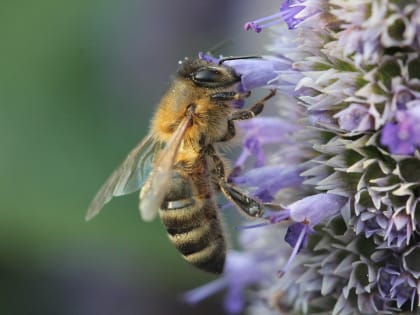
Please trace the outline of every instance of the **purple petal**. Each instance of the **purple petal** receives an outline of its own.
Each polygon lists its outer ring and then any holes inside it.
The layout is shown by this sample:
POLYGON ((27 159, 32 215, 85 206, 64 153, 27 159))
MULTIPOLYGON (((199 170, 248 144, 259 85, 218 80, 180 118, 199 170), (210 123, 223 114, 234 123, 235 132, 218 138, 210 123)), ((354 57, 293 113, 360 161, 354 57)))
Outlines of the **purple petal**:
POLYGON ((296 16, 306 7, 301 5, 296 5, 303 1, 287 0, 285 0, 282 5, 280 9, 283 20, 287 23, 289 29, 293 29, 300 23, 306 19, 307 17, 296 18, 296 16))
POLYGON ((225 301, 226 310, 231 313, 237 313, 241 311, 244 305, 244 299, 242 293, 245 287, 257 283, 262 279, 263 275, 258 266, 257 258, 252 255, 244 252, 231 251, 226 254, 226 260, 223 278, 213 281, 205 285, 192 290, 183 295, 183 300, 189 303, 193 304, 198 302, 219 291, 224 288, 227 288, 228 292, 225 301))
POLYGON ((256 163, 257 167, 264 165, 265 161, 265 153, 261 145, 273 143, 287 143, 291 140, 288 139, 291 133, 297 130, 296 125, 278 118, 260 117, 252 119, 238 122, 238 126, 243 130, 244 135, 243 150, 235 164, 235 169, 236 167, 239 171, 245 163, 249 156, 253 155, 257 159, 256 163))
POLYGON ((257 280, 261 279, 262 275, 258 268, 255 268, 255 264, 256 262, 254 257, 247 253, 235 251, 230 251, 226 257, 226 262, 224 274, 226 279, 227 279, 230 287, 238 286, 242 287, 250 283, 256 282, 257 280))
POLYGON ((263 144, 272 143, 286 143, 290 142, 289 137, 291 133, 295 132, 299 128, 293 123, 280 118, 264 117, 258 117, 251 119, 238 122, 238 126, 243 130, 245 139, 246 138, 254 137, 263 144))
POLYGON ((265 161, 265 155, 260 142, 256 137, 250 137, 246 139, 245 140, 243 144, 244 148, 252 155, 256 158, 255 168, 256 167, 260 167, 264 165, 265 161))
POLYGON ((229 290, 225 298, 224 303, 224 307, 227 312, 231 314, 235 314, 240 313, 243 309, 245 304, 244 297, 242 290, 242 289, 238 288, 234 288, 234 289, 229 290))
POLYGON ((291 219, 296 222, 309 222, 310 226, 314 226, 321 222, 338 214, 341 209, 344 205, 347 199, 341 196, 325 193, 314 195, 302 199, 295 202, 287 207, 289 210, 291 219))
POLYGON ((395 103, 398 110, 407 110, 408 107, 407 104, 408 103, 415 99, 415 97, 411 91, 405 88, 401 88, 400 90, 395 93, 394 98, 395 103))
POLYGON ((227 285, 226 280, 222 278, 216 280, 194 289, 184 293, 182 297, 182 299, 186 302, 191 304, 195 304, 199 302, 221 290, 227 285))
POLYGON ((357 104, 352 104, 343 110, 334 115, 334 118, 337 118, 339 127, 347 131, 365 131, 373 128, 373 117, 369 114, 369 110, 365 107, 361 105, 357 104))
POLYGON ((414 154, 416 145, 420 145, 420 106, 416 106, 406 111, 397 111, 396 116, 396 122, 387 122, 382 129, 380 141, 382 145, 387 146, 392 154, 405 155, 410 155, 414 154))
POLYGON ((253 59, 242 59, 228 60, 223 63, 233 68, 241 77, 241 91, 248 91, 258 87, 270 86, 271 82, 276 79, 281 71, 291 71, 291 63, 285 59, 275 58, 257 58, 253 59))
POLYGON ((276 193, 281 189, 287 187, 297 187, 301 185, 302 181, 300 174, 302 170, 301 166, 292 166, 272 165, 252 169, 244 174, 243 176, 233 177, 232 180, 235 184, 239 184, 258 188, 254 193, 254 195, 264 202, 268 202, 272 201, 276 193))
POLYGON ((307 1, 303 0, 285 0, 282 5, 279 12, 273 14, 268 16, 245 23, 244 28, 246 30, 252 30, 258 33, 262 31, 263 29, 280 23, 284 21, 287 23, 289 29, 294 29, 299 24, 308 18, 321 11, 318 9, 309 9, 306 5, 307 1), (307 9, 304 15, 299 14, 305 9, 307 9))
POLYGON ((219 63, 219 58, 217 58, 209 54, 202 52, 198 52, 200 53, 198 55, 199 59, 207 61, 207 62, 216 63, 216 64, 219 63))
POLYGON ((306 246, 307 240, 307 233, 305 233, 305 234, 301 242, 301 244, 297 244, 300 236, 301 234, 302 233, 307 232, 307 228, 305 224, 301 223, 294 223, 289 226, 285 236, 285 241, 293 248, 298 245, 299 246, 298 251, 299 252, 302 248, 306 246))
POLYGON ((415 103, 415 105, 407 110, 408 115, 411 117, 412 121, 411 130, 413 134, 413 143, 418 146, 420 146, 420 101, 414 101, 411 103, 415 103))
POLYGON ((311 125, 316 126, 319 124, 330 125, 331 125, 333 124, 333 120, 330 115, 327 111, 309 111, 308 114, 308 121, 311 125))
POLYGON ((381 144, 388 147, 391 153, 401 155, 410 155, 414 153, 415 148, 410 139, 403 139, 398 136, 399 132, 399 127, 397 123, 390 123, 385 124, 382 130, 380 140, 381 144))
POLYGON ((298 253, 306 244, 307 239, 307 235, 312 232, 308 225, 299 223, 290 226, 288 230, 289 237, 286 233, 286 236, 288 239, 289 244, 292 244, 293 250, 288 260, 285 265, 278 273, 279 277, 283 276, 289 269, 294 259, 298 253), (289 232, 290 229, 290 234, 289 232))

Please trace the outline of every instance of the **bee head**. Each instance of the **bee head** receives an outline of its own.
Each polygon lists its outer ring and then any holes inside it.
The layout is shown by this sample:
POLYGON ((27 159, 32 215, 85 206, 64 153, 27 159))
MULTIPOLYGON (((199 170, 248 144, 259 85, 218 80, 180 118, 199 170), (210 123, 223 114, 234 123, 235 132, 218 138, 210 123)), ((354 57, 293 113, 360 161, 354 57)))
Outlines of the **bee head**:
POLYGON ((180 68, 178 71, 179 76, 192 81, 196 86, 203 87, 211 88, 224 87, 232 85, 238 82, 241 80, 240 76, 236 74, 233 68, 227 66, 220 63, 215 63, 210 61, 199 59, 190 59, 186 58, 180 62, 180 68))

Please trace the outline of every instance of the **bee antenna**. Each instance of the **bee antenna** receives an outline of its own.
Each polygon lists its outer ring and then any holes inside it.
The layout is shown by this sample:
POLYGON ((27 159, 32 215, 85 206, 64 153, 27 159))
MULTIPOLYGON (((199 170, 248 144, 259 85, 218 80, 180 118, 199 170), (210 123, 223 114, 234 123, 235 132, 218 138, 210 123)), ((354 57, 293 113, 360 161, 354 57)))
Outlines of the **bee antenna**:
POLYGON ((224 39, 217 43, 212 47, 208 50, 207 50, 206 54, 211 55, 211 56, 215 54, 215 53, 219 51, 223 48, 229 45, 231 45, 233 44, 233 40, 231 39, 224 39))
POLYGON ((262 59, 262 57, 260 56, 252 55, 249 55, 245 56, 230 56, 221 58, 218 63, 220 65, 226 61, 232 60, 249 59, 262 59))

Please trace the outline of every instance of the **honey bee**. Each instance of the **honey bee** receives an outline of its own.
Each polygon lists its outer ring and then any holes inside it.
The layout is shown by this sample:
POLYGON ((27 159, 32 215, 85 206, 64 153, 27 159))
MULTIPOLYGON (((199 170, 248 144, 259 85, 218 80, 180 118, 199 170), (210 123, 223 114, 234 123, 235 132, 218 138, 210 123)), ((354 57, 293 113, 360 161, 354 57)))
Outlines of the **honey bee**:
POLYGON ((93 218, 113 196, 125 195, 140 189, 140 199, 139 208, 142 218, 146 221, 153 220, 158 212, 165 226, 170 240, 182 255, 185 260, 202 270, 217 274, 223 271, 226 253, 226 239, 215 199, 215 192, 221 192, 239 209, 251 217, 262 217, 264 205, 243 193, 228 181, 227 166, 216 148, 217 144, 232 139, 235 135, 234 121, 253 118, 263 110, 264 103, 275 94, 274 90, 248 109, 237 109, 232 105, 233 101, 245 99, 250 93, 238 93, 235 88, 242 78, 232 68, 224 64, 225 60, 247 58, 245 57, 229 57, 215 63, 199 59, 185 59, 181 64, 176 76, 168 90, 163 97, 151 122, 150 132, 128 155, 121 165, 114 171, 95 196, 87 212, 86 220, 93 218))

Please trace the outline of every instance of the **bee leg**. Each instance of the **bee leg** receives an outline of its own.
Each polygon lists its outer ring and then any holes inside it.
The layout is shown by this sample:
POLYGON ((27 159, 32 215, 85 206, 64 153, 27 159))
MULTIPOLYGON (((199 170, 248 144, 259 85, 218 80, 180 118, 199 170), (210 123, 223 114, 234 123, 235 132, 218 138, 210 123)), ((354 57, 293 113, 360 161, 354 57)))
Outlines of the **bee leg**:
POLYGON ((221 101, 227 101, 240 100, 248 97, 251 95, 251 91, 248 91, 244 93, 240 93, 232 91, 226 91, 224 92, 219 92, 211 94, 210 97, 212 100, 221 101))
POLYGON ((255 217, 261 217, 264 213, 263 204, 252 198, 243 193, 240 189, 231 183, 228 183, 226 179, 225 166, 223 162, 217 154, 212 146, 208 146, 208 154, 213 160, 215 166, 214 171, 218 179, 217 181, 217 185, 224 195, 229 200, 248 216, 255 217))
POLYGON ((232 114, 230 118, 232 120, 244 120, 252 118, 261 113, 264 107, 266 101, 273 97, 276 93, 276 90, 272 89, 269 94, 260 100, 255 103, 255 104, 248 109, 242 110, 237 111, 232 114))
MULTIPOLYGON (((233 113, 228 121, 228 130, 226 134, 218 141, 223 142, 230 140, 234 137, 236 133, 234 124, 233 123, 234 120, 242 120, 252 118, 259 114, 263 110, 264 104, 270 98, 275 95, 275 90, 271 90, 269 95, 260 100, 249 109, 237 111, 233 113)), ((251 95, 251 91, 243 93, 229 92, 221 92, 212 94, 211 98, 218 100, 225 101, 238 100, 246 98, 251 95)))
POLYGON ((226 181, 221 179, 218 183, 219 187, 224 195, 229 200, 248 216, 253 217, 262 217, 264 213, 263 204, 252 198, 243 193, 240 189, 231 183, 226 182, 226 181))
POLYGON ((231 140, 235 135, 236 134, 236 130, 234 124, 232 120, 228 120, 227 124, 228 124, 227 132, 226 133, 223 137, 218 140, 218 142, 223 142, 231 140))

